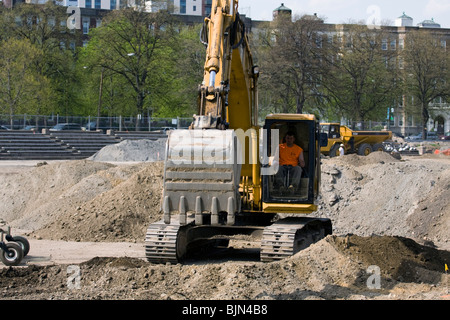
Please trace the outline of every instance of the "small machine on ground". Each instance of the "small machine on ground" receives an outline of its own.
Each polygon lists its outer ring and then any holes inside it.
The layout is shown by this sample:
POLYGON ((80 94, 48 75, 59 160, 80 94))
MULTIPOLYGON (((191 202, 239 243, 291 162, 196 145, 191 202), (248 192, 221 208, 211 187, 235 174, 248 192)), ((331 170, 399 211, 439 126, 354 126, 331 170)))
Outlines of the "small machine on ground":
POLYGON ((0 239, 0 246, 1 254, 0 258, 3 263, 8 266, 17 266, 28 253, 30 249, 30 245, 28 241, 25 237, 19 236, 12 236, 10 226, 6 229, 8 230, 0 229, 1 238, 0 239), (6 239, 7 243, 3 240, 6 239))

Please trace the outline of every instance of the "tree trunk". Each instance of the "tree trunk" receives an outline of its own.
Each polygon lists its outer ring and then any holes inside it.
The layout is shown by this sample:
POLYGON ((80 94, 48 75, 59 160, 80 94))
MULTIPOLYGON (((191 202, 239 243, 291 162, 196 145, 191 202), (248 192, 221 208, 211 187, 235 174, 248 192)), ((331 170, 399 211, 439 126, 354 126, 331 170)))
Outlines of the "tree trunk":
POLYGON ((143 113, 144 98, 145 98, 143 93, 142 92, 138 92, 137 95, 137 105, 136 103, 137 111, 137 115, 138 115, 136 119, 136 126, 135 130, 138 131, 140 131, 141 125, 141 121, 143 113))
POLYGON ((427 107, 427 104, 424 100, 422 103, 422 137, 424 140, 427 139, 427 124, 429 119, 429 115, 427 107))

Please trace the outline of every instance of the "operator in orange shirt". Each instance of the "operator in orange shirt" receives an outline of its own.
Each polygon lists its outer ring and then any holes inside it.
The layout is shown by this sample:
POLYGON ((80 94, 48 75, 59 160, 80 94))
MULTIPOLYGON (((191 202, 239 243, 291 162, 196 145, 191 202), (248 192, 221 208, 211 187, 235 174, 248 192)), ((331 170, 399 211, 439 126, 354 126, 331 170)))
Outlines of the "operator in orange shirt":
POLYGON ((280 191, 284 191, 287 187, 291 192, 296 191, 299 185, 302 173, 302 168, 306 167, 302 148, 295 144, 295 137, 292 132, 288 132, 285 136, 284 143, 279 144, 278 153, 278 157, 279 169, 275 177, 275 184, 280 187, 280 191))

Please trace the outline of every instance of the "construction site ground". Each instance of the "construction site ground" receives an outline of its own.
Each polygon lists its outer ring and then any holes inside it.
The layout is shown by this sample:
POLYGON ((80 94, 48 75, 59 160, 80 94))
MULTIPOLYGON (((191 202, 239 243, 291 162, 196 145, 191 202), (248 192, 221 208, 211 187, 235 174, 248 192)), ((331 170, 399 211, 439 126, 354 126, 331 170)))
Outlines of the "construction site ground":
MULTIPOLYGON (((352 155, 322 159, 322 183, 317 216, 330 218, 333 222, 333 234, 288 259, 271 263, 259 262, 259 241, 249 237, 238 237, 231 239, 229 247, 193 256, 183 264, 171 265, 152 264, 144 260, 144 245, 145 231, 149 224, 161 219, 160 204, 163 181, 163 161, 144 162, 122 157, 125 153, 121 150, 121 157, 105 162, 98 158, 70 161, 36 161, 0 162, 0 225, 11 226, 13 235, 25 235, 31 243, 30 252, 17 267, 7 267, 0 263, 0 287, 2 299, 141 299, 164 300, 287 300, 310 299, 343 300, 449 300, 449 278, 444 265, 450 265, 450 157, 441 155, 404 156, 399 160, 384 152, 377 152, 365 157, 352 155)), ((120 144, 109 147, 121 149, 120 144)), ((107 156, 115 153, 110 149, 107 156)))

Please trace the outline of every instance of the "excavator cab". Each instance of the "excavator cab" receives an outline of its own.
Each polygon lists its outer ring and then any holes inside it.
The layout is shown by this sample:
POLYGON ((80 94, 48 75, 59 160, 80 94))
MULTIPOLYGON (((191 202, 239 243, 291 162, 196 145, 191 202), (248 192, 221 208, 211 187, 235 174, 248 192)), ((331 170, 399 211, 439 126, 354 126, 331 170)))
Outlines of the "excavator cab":
POLYGON ((314 116, 310 115, 288 114, 279 114, 275 115, 269 115, 266 119, 264 128, 266 150, 261 150, 262 156, 265 160, 263 163, 262 178, 262 184, 263 194, 262 198, 264 211, 273 210, 292 212, 312 212, 316 210, 315 203, 319 191, 318 187, 320 182, 320 146, 325 143, 326 136, 320 133, 319 125, 314 116), (298 165, 296 169, 293 165, 283 165, 279 163, 279 148, 280 144, 285 143, 285 138, 288 133, 294 136, 294 143, 302 149, 304 163, 304 167, 298 165), (320 143, 320 137, 322 137, 322 143, 320 143))

